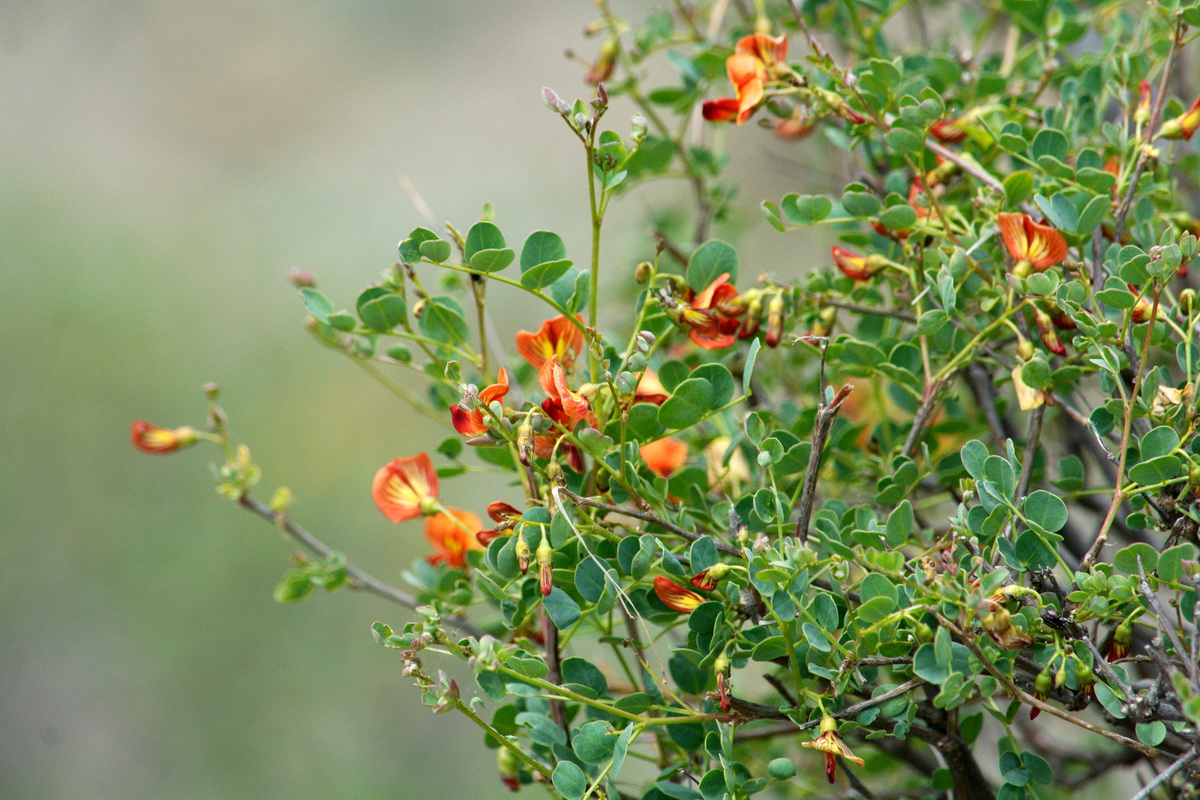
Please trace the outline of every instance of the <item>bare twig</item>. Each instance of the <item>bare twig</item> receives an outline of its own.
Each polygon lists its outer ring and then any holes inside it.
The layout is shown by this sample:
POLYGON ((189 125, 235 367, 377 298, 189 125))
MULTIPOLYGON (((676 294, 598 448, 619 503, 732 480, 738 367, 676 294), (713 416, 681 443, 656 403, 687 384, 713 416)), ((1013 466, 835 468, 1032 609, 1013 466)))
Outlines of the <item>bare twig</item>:
POLYGON ((1137 559, 1140 578, 1139 589, 1149 604, 1152 612, 1156 618, 1159 628, 1169 638, 1178 658, 1181 660, 1184 672, 1190 680, 1195 672, 1195 666, 1190 659, 1190 650, 1185 648, 1179 639, 1174 627, 1170 624, 1166 614, 1158 598, 1151 588, 1140 555, 1137 559))
POLYGON ((1169 780, 1178 772, 1194 760, 1198 754, 1197 748, 1194 744, 1169 766, 1159 774, 1131 798, 1131 800, 1146 800, 1156 788, 1169 780))
MULTIPOLYGON (((322 558, 329 558, 336 552, 306 530, 295 524, 285 512, 274 511, 265 504, 247 495, 243 495, 235 502, 241 507, 274 524, 282 531, 310 552, 322 558)), ((416 609, 421 606, 414 597, 375 578, 346 561, 345 568, 348 578, 347 584, 348 588, 373 594, 410 609, 416 609)), ((456 616, 445 616, 441 620, 469 635, 479 637, 485 635, 483 631, 464 618, 456 616)))
POLYGON ((902 451, 903 455, 911 455, 919 440, 924 427, 932 416, 939 400, 942 389, 950 379, 949 375, 935 381, 927 386, 926 393, 924 398, 914 417, 902 451))

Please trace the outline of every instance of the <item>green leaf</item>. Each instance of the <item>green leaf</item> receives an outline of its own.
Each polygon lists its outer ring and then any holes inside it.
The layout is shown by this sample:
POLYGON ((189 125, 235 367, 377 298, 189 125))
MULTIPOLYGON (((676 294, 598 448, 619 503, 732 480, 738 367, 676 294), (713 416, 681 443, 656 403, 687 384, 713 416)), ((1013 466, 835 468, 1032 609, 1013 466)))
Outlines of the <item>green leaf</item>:
POLYGON ((1167 455, 1140 462, 1129 470, 1129 478, 1139 484, 1145 486, 1154 485, 1178 477, 1182 474, 1181 461, 1177 455, 1167 455))
POLYGON ((449 258, 452 252, 452 245, 444 240, 436 239, 438 240, 426 241, 419 243, 419 250, 420 254, 429 260, 437 264, 442 264, 449 258))
POLYGON ((611 759, 617 740, 617 735, 611 731, 609 724, 603 721, 593 721, 584 724, 572 739, 572 748, 578 757, 586 764, 598 766, 606 763, 611 759))
POLYGON ((758 354, 761 347, 761 339, 755 338, 751 342, 745 361, 742 373, 742 391, 744 395, 750 396, 751 392, 751 381, 758 354))
POLYGON ((848 191, 843 194, 842 205, 848 215, 858 217, 871 217, 882 207, 880 201, 875 195, 868 192, 848 191))
POLYGON ((781 213, 778 207, 775 203, 768 201, 763 201, 760 206, 762 212, 765 219, 772 227, 781 232, 786 232, 786 226, 781 217, 781 213))
POLYGON ((422 244, 439 240, 437 234, 426 228, 418 227, 411 232, 408 238, 401 242, 399 248, 400 260, 406 264, 415 264, 419 262, 423 254, 420 248, 422 244))
POLYGON ((364 325, 371 330, 381 332, 388 332, 406 319, 406 306, 404 298, 381 287, 370 287, 360 294, 356 302, 357 312, 364 325))
POLYGON ((589 784, 586 775, 580 767, 569 761, 559 761, 552 774, 552 780, 553 784, 566 800, 582 800, 589 784))
POLYGON ((1090 200, 1080 213, 1075 232, 1082 237, 1091 233, 1102 221, 1109 207, 1110 201, 1108 195, 1098 195, 1090 200))
POLYGON ((539 264, 529 268, 522 273, 520 281, 525 288, 535 291, 543 290, 554 284, 567 273, 574 263, 569 260, 558 260, 539 264))
POLYGON ((777 780, 786 780, 792 777, 796 774, 796 768, 794 763, 791 759, 784 757, 780 757, 769 762, 768 767, 768 772, 771 777, 777 780))
POLYGON ((690 373, 690 377, 706 380, 712 386, 712 396, 710 402, 711 406, 715 408, 725 405, 732 398, 735 387, 735 383, 732 375, 728 368, 721 364, 711 363, 698 366, 690 373))
POLYGON ((881 225, 893 230, 905 230, 912 227, 917 222, 917 214, 911 205, 904 203, 891 206, 883 211, 879 216, 878 220, 881 225))
POLYGON ((1140 445, 1140 452, 1142 460, 1149 460, 1170 454, 1179 444, 1180 440, 1177 432, 1169 426, 1159 426, 1150 431, 1141 438, 1140 445))
POLYGON ((694 290, 698 292, 702 291, 723 274, 728 273, 730 283, 736 282, 739 269, 739 260, 736 250, 730 245, 720 240, 709 240, 698 247, 690 256, 686 272, 687 283, 694 290))
POLYGON ((493 223, 482 221, 473 225, 466 237, 464 249, 465 260, 471 268, 485 272, 499 271, 508 266, 517 257, 514 251, 506 247, 503 235, 493 223))
POLYGON ((1135 576, 1139 575, 1138 564, 1139 559, 1147 574, 1153 572, 1157 566, 1159 555, 1158 551, 1150 545, 1145 543, 1135 543, 1117 552, 1113 557, 1113 566, 1119 571, 1135 576))
POLYGON ((469 333, 461 306, 453 298, 440 296, 430 298, 419 320, 419 325, 423 333, 430 338, 443 343, 458 344, 466 341, 469 333))
POLYGON ((1027 171, 1021 170, 1009 174, 1004 180, 1003 185, 1007 206, 1016 207, 1031 195, 1034 184, 1033 176, 1027 171))
POLYGON ((615 580, 613 570, 594 556, 589 555, 581 561, 575 571, 574 579, 576 588, 579 593, 587 602, 594 603, 598 602, 609 582, 606 577, 606 573, 615 580))
POLYGON ((1035 202, 1053 226, 1065 233, 1075 233, 1079 222, 1078 213, 1073 204, 1060 192, 1048 199, 1039 194, 1034 197, 1035 202))
POLYGON ((964 444, 961 450, 961 457, 964 467, 972 477, 978 480, 984 477, 984 463, 989 455, 986 445, 977 440, 970 440, 964 444))
POLYGON ((1156 721, 1149 723, 1140 723, 1136 724, 1135 728, 1138 739, 1145 744, 1151 746, 1156 746, 1162 743, 1165 739, 1167 731, 1165 724, 1161 721, 1156 721))
POLYGON ((1059 161, 1064 161, 1069 153, 1070 146, 1066 136, 1060 131, 1050 128, 1045 128, 1038 132, 1030 146, 1029 153, 1036 162, 1041 156, 1049 156, 1059 161))
POLYGON ((550 747, 556 744, 565 746, 566 738, 563 730, 544 714, 526 711, 516 715, 515 722, 518 726, 526 727, 532 740, 538 744, 550 747))
POLYGON ((887 522, 886 535, 889 545, 900 546, 908 542, 911 535, 914 521, 914 512, 911 504, 906 498, 890 514, 887 522))
POLYGON ((930 643, 924 643, 917 650, 913 659, 913 671, 916 676, 932 684, 940 685, 949 677, 950 671, 949 664, 939 664, 935 654, 934 645, 930 643))
POLYGON ((917 154, 925 147, 922 137, 913 131, 899 127, 893 127, 884 137, 885 141, 890 148, 900 154, 917 154))
MULTIPOLYGON (((560 236, 556 233, 548 231, 534 231, 525 241, 520 258, 520 268, 524 272, 538 265, 565 260, 566 256, 566 248, 560 236)), ((503 248, 503 237, 501 237, 499 247, 503 248)))
POLYGON ((666 400, 658 411, 658 422, 666 428, 681 430, 699 422, 712 408, 713 387, 708 381, 701 378, 689 378, 678 385, 671 397, 666 400))
POLYGON ((1046 531, 1054 533, 1062 529, 1067 522, 1068 514, 1066 505, 1058 496, 1043 490, 1039 490, 1032 493, 1024 500, 1024 514, 1030 521, 1046 531))
POLYGON ((549 595, 543 597, 543 605, 547 613, 558 629, 563 630, 567 629, 581 618, 582 614, 578 605, 565 591, 555 586, 549 595))
POLYGON ((299 292, 306 308, 311 315, 321 322, 327 322, 328 317, 333 311, 332 305, 328 299, 320 292, 311 288, 302 288, 299 292))
POLYGON ((828 217, 833 207, 832 201, 826 196, 817 196, 790 194, 782 198, 781 209, 786 219, 794 225, 810 225, 818 223, 828 217))
POLYGON ((612 760, 612 766, 610 772, 610 777, 615 779, 619 774, 635 731, 638 730, 637 726, 631 725, 626 727, 618 738, 614 750, 612 760))
POLYGON ((1159 557, 1157 571, 1160 578, 1165 581, 1177 581, 1183 576, 1182 560, 1194 560, 1195 548, 1189 543, 1184 543, 1171 548, 1163 552, 1159 557))

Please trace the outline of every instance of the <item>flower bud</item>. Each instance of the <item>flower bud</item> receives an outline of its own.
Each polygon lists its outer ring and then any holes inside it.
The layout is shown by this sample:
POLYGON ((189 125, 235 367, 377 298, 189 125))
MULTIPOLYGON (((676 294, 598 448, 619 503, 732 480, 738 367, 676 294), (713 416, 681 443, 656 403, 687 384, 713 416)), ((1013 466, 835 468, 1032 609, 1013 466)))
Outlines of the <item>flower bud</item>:
POLYGON ((516 535, 516 540, 514 546, 515 555, 517 556, 519 568, 522 575, 527 574, 530 563, 530 549, 523 535, 519 531, 516 535))
POLYGON ((631 140, 636 143, 641 144, 646 138, 648 129, 646 118, 640 113, 635 113, 631 119, 632 132, 631 133, 631 140))
POLYGON ((307 288, 312 288, 316 286, 316 280, 313 273, 294 266, 288 273, 287 279, 296 289, 307 288))
POLYGON ((536 551, 536 560, 539 570, 539 580, 541 593, 545 596, 550 594, 553 588, 551 570, 553 552, 546 535, 543 531, 540 543, 536 551))
POLYGON ((783 328, 785 304, 782 294, 778 293, 773 295, 768 305, 767 333, 764 338, 765 343, 770 347, 776 347, 782 335, 783 328))
POLYGON ((638 264, 635 270, 635 281, 639 284, 644 284, 649 281, 654 271, 653 265, 649 262, 644 261, 638 264))
POLYGON ((543 100, 549 109, 564 116, 568 115, 571 110, 570 106, 561 99, 553 90, 548 87, 543 87, 543 100))

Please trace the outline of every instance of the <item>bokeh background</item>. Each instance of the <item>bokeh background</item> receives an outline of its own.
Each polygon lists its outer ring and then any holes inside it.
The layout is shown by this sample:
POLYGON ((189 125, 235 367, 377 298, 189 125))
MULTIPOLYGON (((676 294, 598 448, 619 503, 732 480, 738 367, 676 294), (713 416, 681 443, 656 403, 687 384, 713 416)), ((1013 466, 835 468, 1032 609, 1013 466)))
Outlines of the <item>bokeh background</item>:
MULTIPOLYGON (((202 383, 217 382, 235 431, 264 469, 263 500, 280 484, 294 490, 296 518, 374 574, 392 581, 425 550, 418 523, 389 525, 370 502, 369 479, 387 459, 434 447, 448 432, 411 413, 348 361, 318 346, 304 331, 302 306, 284 277, 292 266, 312 271, 338 305, 345 305, 395 259, 395 244, 422 220, 401 185, 407 175, 438 218, 467 229, 487 200, 515 246, 533 229, 558 230, 574 254, 586 253, 586 195, 578 143, 539 98, 547 83, 568 99, 584 92, 583 71, 563 50, 591 58, 599 44, 581 33, 596 11, 589 1, 336 3, 331 0, 0 2, 0 255, 0 454, 0 798, 506 798, 479 733, 464 718, 430 715, 393 654, 372 643, 371 621, 403 622, 407 611, 349 591, 279 606, 270 597, 291 550, 276 531, 214 495, 204 447, 162 458, 138 454, 128 443, 129 421, 141 417, 163 425, 203 424, 202 383)), ((730 138, 734 176, 747 183, 738 212, 716 235, 742 238, 743 274, 794 275, 814 260, 801 239, 773 234, 757 214, 757 198, 822 189, 830 177, 801 166, 793 150, 759 130, 730 138)), ((605 244, 606 269, 625 270, 650 253, 646 218, 667 212, 684 197, 682 185, 634 193, 613 211, 605 244)), ((459 481, 445 487, 448 502, 480 511, 477 491, 459 481)), ((539 324, 514 306, 497 322, 505 332, 539 324)), ((656 6, 632 1, 616 8, 639 21, 656 6)), ((609 124, 625 132, 631 109, 617 102, 609 124)))

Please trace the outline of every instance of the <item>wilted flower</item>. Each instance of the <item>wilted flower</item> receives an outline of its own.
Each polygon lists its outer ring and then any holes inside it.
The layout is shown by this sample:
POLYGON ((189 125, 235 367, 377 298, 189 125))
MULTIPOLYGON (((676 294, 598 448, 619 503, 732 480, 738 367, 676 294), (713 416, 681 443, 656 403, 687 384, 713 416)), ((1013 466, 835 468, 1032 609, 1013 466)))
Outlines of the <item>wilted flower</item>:
POLYGON ((1145 125, 1149 120, 1151 109, 1151 87, 1148 80, 1142 79, 1139 84, 1139 100, 1134 113, 1134 121, 1139 125, 1145 125))
POLYGON ((1060 263, 1067 257, 1067 247, 1064 236, 1052 226, 1036 223, 1026 214, 1002 213, 997 216, 997 221, 1006 249, 1016 262, 1012 273, 1019 278, 1027 277, 1030 272, 1040 272, 1060 263))
MULTIPOLYGON (((462 402, 451 407, 452 423, 456 430, 464 436, 477 436, 487 431, 488 427, 483 414, 482 407, 471 410, 464 408, 462 402)), ((505 397, 509 389, 509 383, 505 368, 499 368, 497 383, 487 387, 479 392, 478 397, 481 406, 486 406, 505 397)))
POLYGON ((705 448, 704 453, 706 458, 708 483, 711 488, 730 496, 736 495, 741 485, 749 479, 749 465, 741 449, 735 447, 729 455, 727 465, 724 460, 732 440, 728 437, 718 437, 710 442, 705 448))
POLYGON ((689 613, 705 601, 703 597, 692 591, 683 587, 666 577, 661 575, 654 578, 654 590, 659 599, 670 609, 683 613, 689 613))
POLYGON ((372 486, 372 495, 377 506, 390 521, 397 523, 420 516, 435 513, 438 490, 438 478, 427 453, 420 453, 410 458, 396 458, 380 469, 375 475, 372 486))
POLYGON ((765 83, 778 72, 787 56, 787 39, 785 34, 776 38, 757 33, 742 38, 736 45, 734 54, 726 60, 727 75, 735 88, 736 98, 724 98, 704 103, 702 112, 705 119, 715 122, 735 121, 739 125, 743 124, 765 99, 765 83))
POLYGON ((640 446, 639 451, 643 460, 651 471, 660 476, 665 478, 669 477, 682 466, 688 454, 688 446, 681 441, 669 436, 640 446))
POLYGON ((984 629, 998 645, 1006 649, 1020 649, 1032 645, 1035 639, 1012 624, 1011 614, 1002 606, 995 606, 991 612, 981 618, 981 623, 984 629))
POLYGON ((1012 371, 1013 386, 1016 393, 1019 408, 1024 411, 1032 410, 1042 406, 1045 402, 1044 392, 1027 385, 1022 378, 1022 370, 1024 362, 1017 364, 1012 371))
POLYGON ((1132 620, 1125 618, 1116 628, 1106 658, 1110 662, 1115 662, 1128 656, 1131 650, 1132 638, 1132 620))
MULTIPOLYGON (((561 364, 568 369, 583 348, 584 339, 582 331, 568 318, 561 315, 550 320, 545 321, 537 332, 518 331, 516 335, 516 343, 518 351, 535 369, 539 369, 552 356, 557 355, 561 364)), ((582 326, 583 320, 581 315, 576 315, 576 319, 582 326)))
POLYGON ((774 125, 775 134, 780 138, 788 140, 797 140, 807 137, 815 128, 815 122, 807 112, 797 111, 788 117, 777 120, 774 125))
POLYGON ((854 755, 841 738, 837 732, 837 722, 832 717, 824 716, 820 724, 820 734, 816 740, 801 742, 801 746, 823 752, 825 756, 825 773, 830 783, 835 783, 837 766, 836 757, 840 756, 860 767, 865 763, 863 759, 854 755))
POLYGON ((447 509, 447 511, 434 514, 426 518, 425 535, 435 552, 426 559, 432 563, 445 563, 452 567, 460 568, 465 565, 465 551, 483 548, 475 536, 481 527, 480 519, 475 515, 459 509, 447 509))
POLYGON ((131 430, 131 440, 134 446, 143 452, 154 454, 165 454, 192 444, 198 440, 194 429, 186 426, 174 429, 168 429, 157 426, 144 421, 139 420, 132 423, 131 430))
POLYGON ((1066 355, 1066 348, 1058 335, 1052 320, 1048 314, 1040 309, 1035 309, 1035 324, 1044 345, 1049 351, 1061 356, 1066 355))

